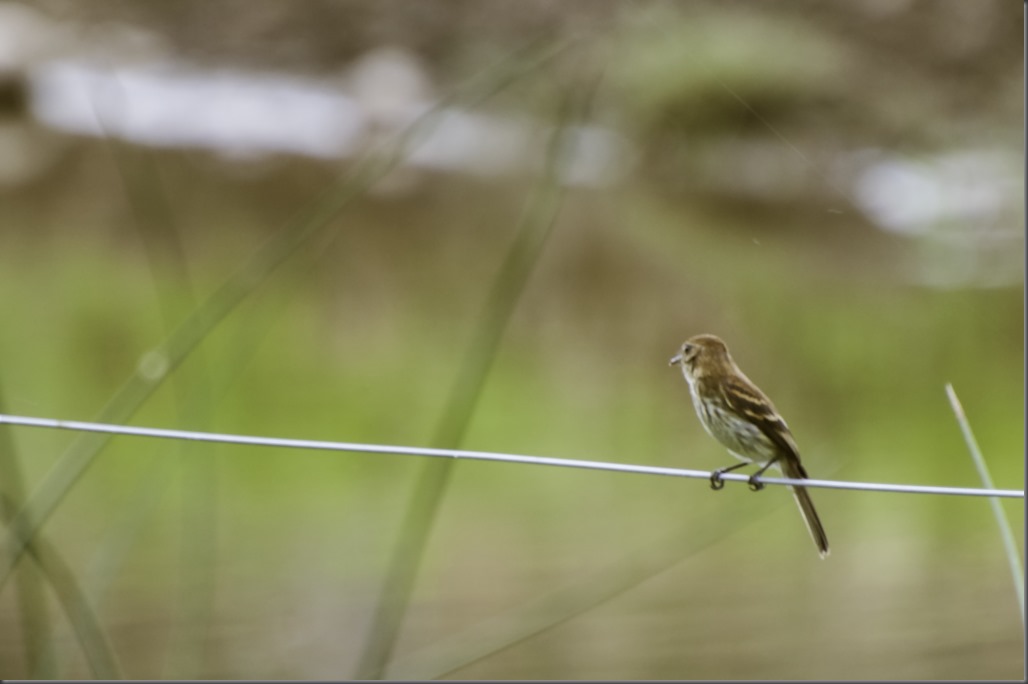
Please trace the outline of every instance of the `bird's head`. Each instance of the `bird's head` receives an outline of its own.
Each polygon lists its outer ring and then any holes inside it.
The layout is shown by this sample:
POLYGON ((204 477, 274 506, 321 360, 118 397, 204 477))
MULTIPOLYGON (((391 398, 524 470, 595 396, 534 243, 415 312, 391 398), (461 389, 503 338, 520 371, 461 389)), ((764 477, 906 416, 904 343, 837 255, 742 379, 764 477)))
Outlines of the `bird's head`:
POLYGON ((732 363, 726 344, 719 337, 709 334, 701 334, 690 338, 683 343, 678 353, 670 359, 669 366, 679 365, 688 379, 693 379, 721 371, 726 366, 730 367, 732 363))

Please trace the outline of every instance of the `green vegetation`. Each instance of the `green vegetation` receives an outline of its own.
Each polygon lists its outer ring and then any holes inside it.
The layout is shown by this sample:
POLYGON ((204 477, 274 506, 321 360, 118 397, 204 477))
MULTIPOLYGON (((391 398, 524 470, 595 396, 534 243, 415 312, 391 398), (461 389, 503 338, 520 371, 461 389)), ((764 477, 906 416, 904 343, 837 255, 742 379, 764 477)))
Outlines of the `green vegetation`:
MULTIPOLYGON (((647 94, 618 114, 645 134, 643 166, 614 188, 566 190, 555 223, 514 304, 460 443, 462 448, 705 469, 727 464, 731 458, 701 431, 682 379, 666 361, 686 336, 716 332, 788 420, 812 477, 962 486, 979 482, 944 393, 946 382, 955 387, 998 487, 1024 486, 1024 288, 932 288, 915 277, 920 241, 880 231, 819 177, 827 168, 781 143, 775 163, 811 182, 795 205, 707 192, 702 178, 668 176, 668 170, 703 166, 667 162, 694 137, 733 138, 735 127, 676 117, 680 96, 648 83, 674 44, 656 40, 653 54, 632 56, 595 93, 599 102, 631 84, 647 94)), ((9 414, 95 419, 132 374, 159 379, 158 344, 270 240, 281 240, 283 265, 238 282, 239 305, 219 312, 217 324, 130 419, 133 424, 300 438, 413 445, 432 444, 489 301, 534 192, 556 190, 550 180, 424 174, 407 195, 377 196, 321 164, 293 159, 235 174, 196 151, 131 152, 83 139, 68 153, 64 173, 8 195, 0 242, 2 404, 9 414)), ((1023 669, 1023 633, 999 535, 986 500, 818 490, 813 493, 832 542, 832 557, 819 563, 787 494, 772 487, 757 495, 733 484, 717 495, 699 481, 497 464, 452 462, 386 676, 482 678, 1015 678, 1023 669)), ((88 596, 104 634, 70 627, 53 596, 9 581, 0 595, 0 676, 87 677, 98 673, 80 648, 83 630, 101 652, 106 638, 126 677, 335 678, 354 676, 375 604, 424 461, 401 457, 173 443, 120 437, 110 441, 56 506, 41 535, 88 596), (24 636, 23 609, 40 633, 24 636)), ((783 117, 823 89, 833 50, 819 33, 801 40, 801 51, 749 70, 750 53, 717 53, 701 83, 707 100, 718 92, 706 77, 729 68, 742 97, 772 93, 783 117)), ((39 490, 76 436, 61 432, 7 427, 25 483, 15 501, 39 490)), ((568 73, 523 71, 485 85, 510 87, 505 102, 528 90, 540 111, 568 73)), ((788 42, 791 23, 766 33, 747 23, 743 39, 788 42)), ((1023 552, 1023 500, 1003 503, 1023 552)), ((684 19, 667 30, 691 32, 701 50, 704 28, 684 19)), ((635 51, 645 44, 635 26, 620 38, 635 51)), ((776 145, 761 122, 742 117, 776 145)), ((706 32, 729 31, 721 17, 706 32)), ((33 571, 23 558, 17 579, 33 571)))

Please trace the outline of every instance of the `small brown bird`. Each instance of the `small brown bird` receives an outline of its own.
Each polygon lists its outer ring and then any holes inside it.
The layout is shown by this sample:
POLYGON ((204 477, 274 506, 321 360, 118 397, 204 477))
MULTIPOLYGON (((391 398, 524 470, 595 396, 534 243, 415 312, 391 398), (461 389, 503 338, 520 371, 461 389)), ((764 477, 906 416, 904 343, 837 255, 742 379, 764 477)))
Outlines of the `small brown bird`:
MULTIPOLYGON (((689 386, 696 412, 706 431, 743 462, 713 471, 711 478, 712 489, 721 489, 724 485, 720 475, 752 463, 761 466, 749 479, 750 488, 756 491, 764 488, 757 478, 773 465, 791 479, 809 478, 800 461, 799 451, 791 432, 766 395, 744 375, 732 359, 725 343, 715 335, 701 334, 684 341, 678 354, 670 359, 669 365, 679 365, 689 386)), ((806 488, 790 487, 821 558, 829 554, 828 539, 806 488)))

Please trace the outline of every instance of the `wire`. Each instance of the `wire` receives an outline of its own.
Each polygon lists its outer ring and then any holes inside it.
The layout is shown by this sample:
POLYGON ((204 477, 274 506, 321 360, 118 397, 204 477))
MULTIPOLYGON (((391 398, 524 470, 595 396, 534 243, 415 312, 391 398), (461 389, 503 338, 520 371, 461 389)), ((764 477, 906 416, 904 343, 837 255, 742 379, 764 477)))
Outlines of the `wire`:
MULTIPOLYGON (((129 426, 0 414, 0 424, 155 438, 286 448, 438 457, 574 468, 709 480, 712 473, 707 471, 607 462, 464 450, 266 437, 129 426)), ((801 485, 807 487, 883 492, 1012 498, 1024 498, 1024 490, 973 488, 873 483, 827 480, 760 477, 760 483, 778 485, 801 485)), ((722 480, 748 482, 748 476, 742 474, 724 473, 722 480)))

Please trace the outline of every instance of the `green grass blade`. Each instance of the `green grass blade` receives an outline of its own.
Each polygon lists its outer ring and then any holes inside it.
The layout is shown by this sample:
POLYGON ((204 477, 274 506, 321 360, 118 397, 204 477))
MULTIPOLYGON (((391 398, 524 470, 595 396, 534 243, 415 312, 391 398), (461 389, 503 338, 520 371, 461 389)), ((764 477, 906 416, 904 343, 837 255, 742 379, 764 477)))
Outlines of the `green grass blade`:
POLYGON ((27 544, 27 551, 49 580, 72 627, 94 678, 109 680, 122 678, 119 662, 95 612, 72 572, 49 542, 37 537, 27 544))
MULTIPOLYGON (((492 285, 484 305, 481 318, 460 368, 432 443, 436 448, 456 448, 460 445, 507 325, 556 221, 563 195, 561 176, 566 164, 570 141, 569 128, 584 112, 583 98, 569 98, 551 137, 544 171, 521 216, 515 239, 492 285)), ((380 679, 391 657, 431 531, 452 472, 453 462, 446 460, 424 463, 409 504, 374 612, 367 642, 358 661, 356 679, 380 679)))
MULTIPOLYGON (((217 520, 216 460, 204 456, 194 456, 195 445, 184 442, 178 444, 180 477, 182 481, 179 596, 170 652, 168 677, 194 678, 203 665, 203 649, 214 603, 214 579, 217 520)), ((173 203, 168 199, 158 169, 147 151, 135 149, 106 137, 133 215, 135 229, 148 261, 158 305, 167 333, 195 307, 184 247, 174 216, 173 203)), ((194 352, 190 373, 173 373, 174 398, 180 424, 202 427, 208 423, 211 408, 209 376, 200 350, 194 352)), ((114 532, 131 534, 130 539, 112 540, 98 549, 125 551, 132 540, 138 539, 138 526, 115 525, 114 532)), ((101 560, 99 566, 117 572, 110 562, 101 560)), ((139 514, 138 509, 125 511, 128 516, 139 514)))
POLYGON ((786 504, 783 498, 747 497, 733 507, 730 518, 741 523, 692 526, 681 529, 654 542, 623 552, 618 558, 597 566, 559 587, 492 618, 440 639, 430 646, 400 657, 390 664, 386 674, 388 679, 406 680, 415 679, 424 680, 441 678, 541 634, 591 610, 729 538, 732 532, 737 532, 765 518, 768 513, 786 504))
MULTIPOLYGON (((999 498, 990 497, 989 501, 996 519, 1012 576, 1024 628, 1025 622, 1024 573, 1012 529, 1003 511, 999 498)), ((991 489, 995 488, 984 459, 959 400, 951 384, 947 383, 946 390, 950 403, 970 454, 984 487, 991 489)))
MULTIPOLYGON (((57 677, 55 653, 48 637, 51 631, 43 582, 45 568, 27 568, 16 576, 16 593, 27 671, 34 678, 52 679, 57 677)), ((24 498, 24 481, 9 427, 5 426, 0 429, 0 492, 3 498, 0 514, 5 522, 13 519, 24 498)), ((0 392, 0 412, 2 412, 4 403, 0 392)))
MULTIPOLYGON (((147 356, 161 372, 136 371, 96 417, 97 422, 126 423, 159 386, 232 311, 301 247, 326 229, 348 203, 358 197, 399 163, 439 120, 447 107, 458 101, 470 106, 481 102, 524 75, 544 65, 568 46, 566 42, 541 48, 534 43, 484 70, 480 75, 418 119, 381 152, 370 156, 357 163, 353 171, 334 184, 311 209, 287 224, 267 241, 178 327, 173 334, 147 356)), ((93 462, 111 437, 103 435, 82 435, 65 452, 13 519, 4 538, 0 558, 0 589, 4 586, 29 541, 56 510, 65 496, 93 462)))

